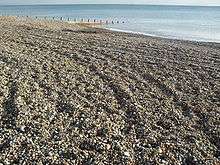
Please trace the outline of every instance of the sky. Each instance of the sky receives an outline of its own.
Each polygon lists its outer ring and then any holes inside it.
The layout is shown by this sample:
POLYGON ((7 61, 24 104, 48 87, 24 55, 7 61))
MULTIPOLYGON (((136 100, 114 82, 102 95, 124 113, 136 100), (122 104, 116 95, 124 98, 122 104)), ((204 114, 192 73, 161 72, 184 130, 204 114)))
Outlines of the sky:
POLYGON ((174 5, 196 5, 220 6, 220 0, 0 0, 0 5, 22 4, 155 4, 174 5))

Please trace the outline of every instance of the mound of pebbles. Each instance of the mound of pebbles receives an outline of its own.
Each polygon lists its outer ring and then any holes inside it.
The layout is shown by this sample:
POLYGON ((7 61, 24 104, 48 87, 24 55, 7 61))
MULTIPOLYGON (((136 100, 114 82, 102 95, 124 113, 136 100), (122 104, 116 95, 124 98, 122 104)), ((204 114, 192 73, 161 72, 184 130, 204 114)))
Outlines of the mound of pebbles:
POLYGON ((63 22, 28 20, 22 20, 11 17, 0 17, 0 164, 165 164, 211 164, 220 164, 220 92, 220 45, 214 44, 169 40, 115 32, 91 28, 63 22))

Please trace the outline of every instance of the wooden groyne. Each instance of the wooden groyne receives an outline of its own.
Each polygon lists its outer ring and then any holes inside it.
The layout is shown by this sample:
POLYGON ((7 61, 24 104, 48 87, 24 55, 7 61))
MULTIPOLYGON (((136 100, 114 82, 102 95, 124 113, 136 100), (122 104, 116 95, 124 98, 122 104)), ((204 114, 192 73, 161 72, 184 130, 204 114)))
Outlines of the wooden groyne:
POLYGON ((48 17, 50 16, 38 16, 22 15, 12 15, 2 14, 2 16, 14 16, 21 19, 28 19, 45 20, 60 21, 64 21, 74 23, 83 23, 98 24, 102 25, 103 24, 123 24, 126 22, 121 20, 104 19, 99 19, 83 18, 78 18, 66 17, 54 16, 48 17))

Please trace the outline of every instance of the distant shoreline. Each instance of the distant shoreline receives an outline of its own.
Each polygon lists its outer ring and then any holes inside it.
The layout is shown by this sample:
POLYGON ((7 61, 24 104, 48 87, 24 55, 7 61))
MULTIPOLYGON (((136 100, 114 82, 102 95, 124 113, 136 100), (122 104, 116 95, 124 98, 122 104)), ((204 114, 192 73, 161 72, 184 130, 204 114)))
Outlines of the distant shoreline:
POLYGON ((177 37, 170 37, 166 36, 168 37, 157 35, 155 33, 155 35, 147 33, 142 32, 138 32, 126 30, 122 30, 113 28, 109 28, 103 27, 105 29, 117 32, 128 33, 134 34, 147 36, 161 38, 165 39, 176 40, 190 42, 196 42, 207 43, 220 44, 220 39, 219 41, 215 41, 203 39, 199 40, 200 39, 196 40, 198 39, 181 39, 177 37))
POLYGON ((140 32, 144 34, 166 38, 189 40, 207 42, 220 42, 220 31, 218 27, 220 27, 220 23, 218 19, 220 16, 220 10, 219 6, 189 6, 167 5, 136 5, 122 4, 118 5, 114 4, 75 4, 71 5, 67 4, 59 5, 52 5, 48 4, 46 5, 38 5, 0 6, 0 15, 30 16, 48 19, 78 20, 74 22, 82 20, 86 21, 90 19, 90 21, 108 21, 109 23, 114 22, 114 26, 109 26, 114 29, 120 29, 129 32, 140 32), (116 23, 117 21, 121 22, 125 22, 125 24, 116 23))
POLYGON ((146 37, 152 37, 162 39, 173 40, 177 41, 190 42, 200 43, 209 44, 213 44, 220 45, 220 40, 218 41, 210 41, 205 39, 201 40, 191 39, 183 39, 172 37, 166 37, 158 35, 155 34, 155 35, 147 33, 142 32, 138 32, 126 30, 116 29, 117 28, 106 27, 106 25, 103 21, 103 23, 97 22, 76 22, 66 21, 71 24, 76 24, 87 27, 102 29, 107 30, 114 32, 125 33, 133 35, 140 35, 146 37))

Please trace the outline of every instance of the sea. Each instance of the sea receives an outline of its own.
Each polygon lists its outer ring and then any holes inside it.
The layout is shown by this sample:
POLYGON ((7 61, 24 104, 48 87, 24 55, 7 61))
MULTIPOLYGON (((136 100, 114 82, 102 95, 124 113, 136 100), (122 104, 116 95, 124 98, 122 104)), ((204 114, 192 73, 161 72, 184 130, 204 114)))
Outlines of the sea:
POLYGON ((96 4, 90 5, 85 4, 81 5, 18 5, 0 6, 0 14, 3 15, 29 16, 45 19, 61 19, 68 21, 88 21, 99 21, 108 22, 108 24, 102 25, 106 28, 117 31, 121 31, 134 33, 138 33, 151 36, 155 36, 174 39, 211 42, 220 42, 220 6, 176 6, 154 5, 94 5, 96 4))

